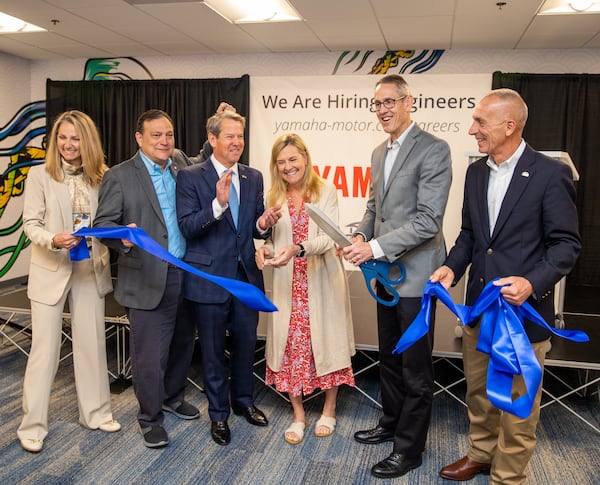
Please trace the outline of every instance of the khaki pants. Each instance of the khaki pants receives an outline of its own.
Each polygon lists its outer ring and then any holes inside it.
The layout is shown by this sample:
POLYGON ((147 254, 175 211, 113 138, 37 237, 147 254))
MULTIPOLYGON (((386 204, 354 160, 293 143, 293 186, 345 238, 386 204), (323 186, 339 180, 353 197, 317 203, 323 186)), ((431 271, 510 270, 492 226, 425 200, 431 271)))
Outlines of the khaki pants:
POLYGON ((32 322, 32 343, 25 373, 23 388, 23 420, 17 432, 19 439, 44 439, 48 432, 48 411, 51 388, 58 368, 62 333, 62 315, 65 302, 68 297, 71 316, 71 329, 74 372, 79 412, 79 422, 85 427, 96 429, 103 423, 112 419, 109 384, 107 370, 104 315, 104 298, 99 296, 91 259, 74 263, 71 278, 59 302, 52 306, 31 300, 32 322))
MULTIPOLYGON (((489 356, 476 350, 480 326, 473 328, 465 326, 463 336, 463 359, 467 388, 466 399, 470 424, 469 438, 470 448, 468 455, 472 460, 484 463, 491 463, 491 484, 521 484, 526 478, 525 469, 533 453, 536 443, 536 429, 540 414, 541 386, 536 395, 530 416, 524 419, 497 409, 488 400, 486 392, 486 384, 489 356)), ((548 340, 531 344, 536 356, 543 370, 548 340)), ((513 382, 513 395, 522 395, 525 389, 522 377, 518 375, 513 382)))

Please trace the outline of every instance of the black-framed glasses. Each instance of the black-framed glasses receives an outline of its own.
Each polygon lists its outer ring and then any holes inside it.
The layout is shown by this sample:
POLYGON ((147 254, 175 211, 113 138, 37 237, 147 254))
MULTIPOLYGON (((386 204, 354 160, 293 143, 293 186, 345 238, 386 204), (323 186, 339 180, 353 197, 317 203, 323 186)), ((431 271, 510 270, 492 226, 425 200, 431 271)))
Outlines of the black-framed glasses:
POLYGON ((397 98, 387 98, 382 101, 373 101, 369 108, 371 112, 376 112, 380 110, 383 105, 386 109, 390 109, 394 107, 396 102, 404 99, 409 95, 404 95, 397 98))

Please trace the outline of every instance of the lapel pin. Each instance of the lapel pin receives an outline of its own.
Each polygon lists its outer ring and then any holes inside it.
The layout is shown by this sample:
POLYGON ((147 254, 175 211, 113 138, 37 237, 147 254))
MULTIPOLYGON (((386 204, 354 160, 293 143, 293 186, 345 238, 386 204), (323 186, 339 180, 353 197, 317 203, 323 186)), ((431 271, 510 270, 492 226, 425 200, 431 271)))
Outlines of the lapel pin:
POLYGON ((525 177, 529 177, 529 172, 525 171, 521 173, 521 176, 525 177))
POLYGON ((245 175, 240 176, 244 179, 248 178, 245 176, 247 175, 245 175))

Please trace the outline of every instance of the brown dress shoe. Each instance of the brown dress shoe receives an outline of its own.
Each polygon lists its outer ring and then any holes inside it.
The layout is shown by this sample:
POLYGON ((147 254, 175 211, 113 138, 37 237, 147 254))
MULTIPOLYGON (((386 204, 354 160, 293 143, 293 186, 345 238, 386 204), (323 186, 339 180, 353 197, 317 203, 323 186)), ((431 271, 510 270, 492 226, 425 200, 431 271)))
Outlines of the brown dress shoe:
POLYGON ((479 473, 486 475, 490 474, 491 465, 488 463, 482 463, 472 460, 467 456, 466 456, 453 463, 442 468, 439 474, 442 478, 458 481, 466 481, 472 479, 479 473))

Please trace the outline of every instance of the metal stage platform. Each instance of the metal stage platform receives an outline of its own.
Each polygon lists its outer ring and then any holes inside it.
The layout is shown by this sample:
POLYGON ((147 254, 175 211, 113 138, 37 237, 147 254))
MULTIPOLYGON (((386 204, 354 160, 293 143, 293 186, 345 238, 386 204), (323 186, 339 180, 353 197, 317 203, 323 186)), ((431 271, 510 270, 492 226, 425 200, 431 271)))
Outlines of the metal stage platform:
MULTIPOLYGON (((544 383, 551 377, 562 385, 562 391, 557 393, 554 386, 552 392, 544 385, 542 408, 555 403, 562 406, 600 434, 600 428, 587 420, 565 402, 565 398, 574 394, 581 396, 597 396, 591 404, 600 407, 600 353, 597 349, 597 344, 600 340, 600 317, 565 313, 565 327, 586 331, 590 337, 590 343, 576 343, 554 337, 546 361, 544 383), (558 368, 576 369, 575 382, 569 382, 558 374, 558 368)), ((436 375, 436 394, 445 393, 464 404, 457 387, 463 383, 461 340, 455 336, 456 318, 444 307, 439 304, 436 319, 435 341, 433 355, 436 368, 441 364, 452 369, 452 377, 448 380, 447 371, 444 382, 436 375)), ((0 295, 0 345, 12 345, 28 356, 31 311, 25 287, 0 295)), ((106 338, 115 349, 109 358, 109 375, 117 382, 129 381, 131 374, 127 335, 129 324, 125 311, 110 294, 106 299, 106 338)), ((361 354, 363 364, 354 370, 357 377, 378 365, 376 346, 371 342, 362 345, 357 337, 357 349, 361 354)), ((63 342, 70 341, 69 322, 70 316, 67 305, 64 313, 63 342)), ((264 342, 258 341, 256 368, 264 367, 264 342)), ((378 401, 358 386, 356 389, 379 407, 378 401)), ((61 356, 61 361, 70 356, 70 346, 65 345, 65 354, 61 356)), ((258 380, 265 382, 259 372, 254 372, 258 380)), ((202 387, 190 379, 190 383, 202 391, 202 387)), ((374 312, 370 325, 376 326, 374 312)), ((288 396, 281 395, 286 401, 288 396)), ((319 394, 313 394, 309 400, 319 394)))
MULTIPOLYGON (((26 288, 22 287, 0 295, 0 345, 13 345, 28 357, 31 329, 31 310, 26 288)), ((115 350, 115 359, 109 359, 109 374, 114 380, 129 379, 131 375, 131 368, 129 358, 127 333, 129 323, 124 308, 115 301, 111 294, 106 297, 105 319, 106 325, 106 340, 114 340, 115 350)), ((64 344, 71 341, 70 330, 70 315, 67 301, 63 314, 63 346, 66 350, 61 356, 60 361, 71 356, 70 346, 65 346, 64 344)))
MULTIPOLYGON (((586 419, 564 401, 567 397, 576 394, 582 397, 595 396, 591 404, 600 408, 600 352, 598 352, 598 343, 600 339, 600 315, 581 315, 564 312, 563 316, 565 328, 583 330, 589 335, 591 341, 584 343, 577 343, 553 336, 546 356, 541 409, 556 403, 562 406, 600 434, 600 428, 586 419), (558 371, 562 369, 575 369, 574 375, 568 382, 558 371)), ((456 377, 448 383, 441 384, 436 376, 436 394, 445 392, 466 406, 462 398, 453 390, 464 381, 462 366, 462 339, 455 337, 456 317, 444 307, 438 307, 433 355, 435 364, 443 360, 456 370, 456 377)))

